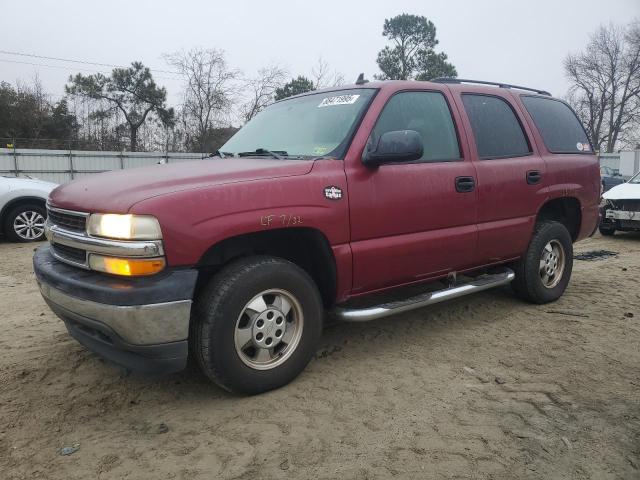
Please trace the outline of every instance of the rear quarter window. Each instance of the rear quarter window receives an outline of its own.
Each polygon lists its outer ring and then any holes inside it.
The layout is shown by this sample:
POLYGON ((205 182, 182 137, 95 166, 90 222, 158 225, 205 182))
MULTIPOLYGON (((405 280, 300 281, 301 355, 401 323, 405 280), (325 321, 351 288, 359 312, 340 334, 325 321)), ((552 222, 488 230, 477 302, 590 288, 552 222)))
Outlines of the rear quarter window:
POLYGON ((587 153, 593 153, 590 143, 583 127, 573 111, 564 103, 555 99, 533 96, 521 96, 522 100, 536 127, 540 133, 548 150, 553 153, 570 153, 574 154, 587 153))

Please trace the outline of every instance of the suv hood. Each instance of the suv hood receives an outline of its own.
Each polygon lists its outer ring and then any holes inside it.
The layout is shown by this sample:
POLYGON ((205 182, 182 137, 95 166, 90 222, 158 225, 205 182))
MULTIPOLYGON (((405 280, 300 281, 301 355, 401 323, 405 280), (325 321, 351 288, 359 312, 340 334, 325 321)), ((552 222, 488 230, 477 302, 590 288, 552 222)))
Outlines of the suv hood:
POLYGON ((136 203, 149 198, 185 190, 203 188, 226 184, 289 176, 303 175, 309 173, 313 166, 313 162, 308 160, 281 160, 266 158, 213 158, 197 161, 183 162, 114 171, 93 175, 76 180, 55 189, 50 196, 51 205, 65 209, 89 212, 125 213, 136 203))
POLYGON ((612 188, 606 192, 602 196, 603 198, 609 200, 621 200, 636 199, 640 199, 640 184, 636 183, 623 183, 612 188))

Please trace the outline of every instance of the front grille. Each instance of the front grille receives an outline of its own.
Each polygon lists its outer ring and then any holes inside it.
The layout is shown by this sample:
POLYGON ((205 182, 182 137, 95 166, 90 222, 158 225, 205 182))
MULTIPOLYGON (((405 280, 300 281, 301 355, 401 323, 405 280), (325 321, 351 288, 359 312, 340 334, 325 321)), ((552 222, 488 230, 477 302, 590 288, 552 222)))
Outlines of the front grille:
POLYGON ((84 232, 86 228, 86 216, 79 214, 74 214, 52 209, 48 209, 48 217, 49 221, 52 225, 56 225, 68 230, 82 232, 84 232))
POLYGON ((611 200, 610 202, 614 209, 618 210, 629 211, 640 211, 640 199, 630 199, 626 200, 611 200))
POLYGON ((52 247, 55 254, 64 259, 77 263, 86 264, 86 251, 81 249, 76 248, 60 244, 53 244, 52 247))
POLYGON ((640 230, 640 220, 620 220, 619 223, 620 227, 624 229, 639 230, 640 230))

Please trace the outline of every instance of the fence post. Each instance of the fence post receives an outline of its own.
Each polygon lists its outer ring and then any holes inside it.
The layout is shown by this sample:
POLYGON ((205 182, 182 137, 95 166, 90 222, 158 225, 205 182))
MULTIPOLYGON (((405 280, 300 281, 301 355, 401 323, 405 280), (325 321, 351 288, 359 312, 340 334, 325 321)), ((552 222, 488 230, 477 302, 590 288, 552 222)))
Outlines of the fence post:
POLYGON ((120 165, 120 169, 123 170, 124 170, 124 157, 123 152, 121 149, 119 152, 120 165))
POLYGON ((69 165, 70 177, 72 181, 74 178, 74 171, 73 156, 71 148, 71 143, 69 141, 69 165))
POLYGON ((19 173, 19 168, 17 155, 15 137, 12 141, 13 151, 14 162, 14 166, 15 176, 18 177, 19 173))

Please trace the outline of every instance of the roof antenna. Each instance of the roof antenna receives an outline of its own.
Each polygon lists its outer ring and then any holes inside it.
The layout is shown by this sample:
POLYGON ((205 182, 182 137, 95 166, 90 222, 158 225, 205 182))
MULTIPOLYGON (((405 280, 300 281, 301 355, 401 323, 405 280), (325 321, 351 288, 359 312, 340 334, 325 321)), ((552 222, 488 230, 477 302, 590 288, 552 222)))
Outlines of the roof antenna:
POLYGON ((355 83, 357 85, 363 85, 369 81, 364 78, 364 73, 360 73, 355 83))

